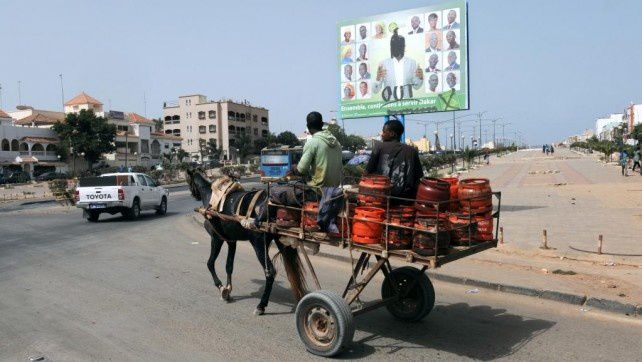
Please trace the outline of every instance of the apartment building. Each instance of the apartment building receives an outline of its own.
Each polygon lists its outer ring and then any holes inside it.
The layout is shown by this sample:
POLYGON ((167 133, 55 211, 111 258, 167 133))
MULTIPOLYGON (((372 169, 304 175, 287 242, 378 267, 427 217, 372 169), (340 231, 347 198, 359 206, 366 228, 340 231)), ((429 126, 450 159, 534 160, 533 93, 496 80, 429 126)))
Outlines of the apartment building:
POLYGON ((221 153, 221 160, 236 160, 238 156, 238 150, 236 146, 237 137, 244 134, 248 136, 253 143, 256 139, 268 137, 269 131, 269 121, 268 110, 262 107, 253 106, 247 102, 237 102, 230 100, 209 101, 205 95, 192 95, 180 96, 177 102, 164 102, 163 109, 164 130, 165 134, 182 137, 182 148, 192 156, 201 157, 201 145, 213 139, 221 153))

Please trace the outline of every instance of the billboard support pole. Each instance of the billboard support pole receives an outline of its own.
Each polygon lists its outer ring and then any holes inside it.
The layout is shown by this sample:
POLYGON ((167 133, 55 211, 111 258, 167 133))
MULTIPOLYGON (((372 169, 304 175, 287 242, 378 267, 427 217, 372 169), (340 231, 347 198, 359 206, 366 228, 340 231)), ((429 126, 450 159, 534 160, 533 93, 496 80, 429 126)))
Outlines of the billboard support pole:
MULTIPOLYGON (((404 130, 405 130, 405 116, 406 115, 402 114, 400 115, 392 115, 393 118, 391 119, 395 119, 401 122, 404 127, 404 130)), ((389 115, 385 115, 384 118, 384 123, 388 122, 391 118, 391 116, 389 115)), ((405 143, 405 135, 405 131, 404 132, 404 134, 401 135, 400 143, 405 143)))

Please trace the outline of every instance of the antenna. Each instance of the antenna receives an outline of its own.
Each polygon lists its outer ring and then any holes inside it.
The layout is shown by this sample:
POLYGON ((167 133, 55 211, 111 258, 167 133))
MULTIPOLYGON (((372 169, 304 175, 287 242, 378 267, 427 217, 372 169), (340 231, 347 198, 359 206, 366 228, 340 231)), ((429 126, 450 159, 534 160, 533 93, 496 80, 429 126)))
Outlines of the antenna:
POLYGON ((60 79, 61 93, 62 109, 63 113, 65 109, 64 106, 65 101, 64 100, 64 94, 63 77, 63 73, 59 74, 60 79))

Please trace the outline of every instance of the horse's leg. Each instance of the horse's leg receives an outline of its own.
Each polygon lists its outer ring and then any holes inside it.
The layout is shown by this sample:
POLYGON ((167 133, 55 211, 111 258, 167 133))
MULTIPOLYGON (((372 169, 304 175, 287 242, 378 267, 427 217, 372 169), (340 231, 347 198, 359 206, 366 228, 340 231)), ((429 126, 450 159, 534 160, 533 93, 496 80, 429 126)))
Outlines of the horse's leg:
POLYGON ((272 240, 271 238, 267 238, 262 235, 259 235, 250 240, 253 246, 258 259, 264 271, 266 279, 265 287, 261 299, 254 312, 255 315, 263 315, 268 304, 275 277, 275 270, 267 252, 267 251, 272 240))
POLYGON ((227 279, 226 286, 222 290, 222 298, 229 301, 232 290, 232 276, 237 243, 228 241, 227 244, 228 248, 228 252, 226 262, 226 269, 227 279))
POLYGON ((219 254, 223 244, 223 240, 213 235, 211 238, 211 251, 210 256, 207 262, 207 266, 212 276, 214 283, 215 287, 222 291, 223 284, 216 274, 215 266, 215 262, 219 254))

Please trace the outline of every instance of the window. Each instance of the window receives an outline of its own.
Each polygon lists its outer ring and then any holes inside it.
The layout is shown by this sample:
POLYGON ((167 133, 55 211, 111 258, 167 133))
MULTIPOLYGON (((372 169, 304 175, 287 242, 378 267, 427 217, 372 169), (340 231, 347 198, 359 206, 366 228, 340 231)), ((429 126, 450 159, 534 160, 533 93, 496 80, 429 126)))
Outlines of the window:
POLYGON ((203 134, 206 133, 206 126, 199 126, 199 133, 203 134))
POLYGON ((228 120, 232 121, 236 120, 235 115, 235 113, 231 111, 229 111, 228 114, 228 120))
POLYGON ((200 111, 199 110, 198 115, 199 120, 203 120, 206 119, 206 115, 204 111, 200 111))
POLYGON ((149 153, 149 140, 141 140, 141 153, 149 153))
POLYGON ((74 107, 73 105, 73 110, 78 110, 79 108, 76 104, 74 107))
POLYGON ((246 115, 244 114, 240 114, 240 122, 245 122, 246 115))
POLYGON ((216 131, 216 125, 209 125, 209 132, 211 133, 215 133, 216 131))
POLYGON ((180 120, 180 116, 178 115, 174 115, 172 118, 172 120, 180 120))
POLYGON ((268 123, 268 118, 266 117, 261 117, 261 123, 265 125, 269 124, 268 123))
POLYGON ((213 138, 211 138, 209 139, 209 143, 210 143, 217 147, 217 140, 213 138))
POLYGON ((258 130, 256 127, 254 130, 254 135, 257 136, 258 136, 258 130))
POLYGON ((148 186, 152 187, 156 187, 157 186, 153 180, 149 177, 145 175, 144 177, 148 185, 148 186))
POLYGON ((236 131, 235 126, 229 126, 228 128, 228 132, 232 134, 236 133, 236 131))
POLYGON ((262 137, 267 137, 268 135, 268 131, 266 130, 262 130, 261 133, 262 137))
POLYGON ((124 132, 128 131, 128 126, 118 125, 117 126, 117 131, 126 131, 124 132))
POLYGON ((172 130, 171 129, 167 129, 166 131, 165 129, 165 134, 172 134, 172 130))
POLYGON ((174 129, 173 131, 173 135, 177 136, 181 136, 181 132, 180 129, 174 129))
POLYGON ((147 182, 144 177, 143 175, 137 175, 138 183, 143 186, 148 186, 147 182))
POLYGON ((254 115, 252 116, 253 122, 257 122, 258 118, 258 116, 256 115, 254 115))
POLYGON ((216 111, 210 110, 208 113, 208 117, 211 119, 215 119, 216 117, 216 111))
POLYGON ((229 138, 229 145, 231 146, 235 146, 235 139, 231 138, 230 140, 229 138))

